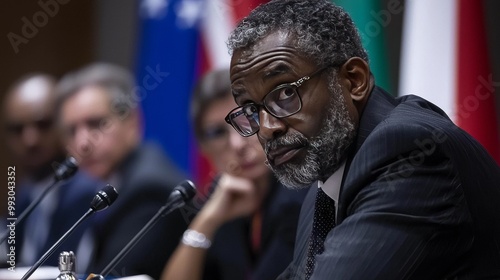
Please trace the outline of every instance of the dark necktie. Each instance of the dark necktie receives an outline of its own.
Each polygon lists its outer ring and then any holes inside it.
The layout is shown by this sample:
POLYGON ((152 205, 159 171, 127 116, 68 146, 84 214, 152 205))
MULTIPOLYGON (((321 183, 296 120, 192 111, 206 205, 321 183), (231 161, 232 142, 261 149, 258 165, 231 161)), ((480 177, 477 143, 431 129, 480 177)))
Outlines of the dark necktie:
POLYGON ((314 269, 315 263, 315 256, 322 253, 324 250, 324 242, 328 233, 335 225, 335 202, 320 188, 318 188, 316 197, 312 233, 309 242, 308 254, 306 264, 306 279, 310 278, 314 269))

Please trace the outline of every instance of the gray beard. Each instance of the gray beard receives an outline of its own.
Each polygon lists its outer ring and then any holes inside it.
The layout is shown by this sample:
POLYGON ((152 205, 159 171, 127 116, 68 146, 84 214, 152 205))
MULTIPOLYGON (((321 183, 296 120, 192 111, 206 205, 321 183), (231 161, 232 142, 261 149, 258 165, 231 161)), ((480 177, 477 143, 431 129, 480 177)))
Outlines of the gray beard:
POLYGON ((309 186, 318 180, 325 180, 329 177, 339 168, 346 156, 347 149, 353 142, 356 135, 356 130, 354 122, 351 119, 345 104, 345 100, 340 86, 336 81, 336 79, 332 79, 329 83, 330 99, 330 105, 319 135, 312 138, 308 139, 301 133, 297 131, 287 133, 287 134, 268 143, 265 148, 269 146, 276 147, 298 143, 305 144, 306 154, 305 159, 300 162, 289 162, 276 166, 270 166, 279 181, 289 189, 301 189, 309 186))

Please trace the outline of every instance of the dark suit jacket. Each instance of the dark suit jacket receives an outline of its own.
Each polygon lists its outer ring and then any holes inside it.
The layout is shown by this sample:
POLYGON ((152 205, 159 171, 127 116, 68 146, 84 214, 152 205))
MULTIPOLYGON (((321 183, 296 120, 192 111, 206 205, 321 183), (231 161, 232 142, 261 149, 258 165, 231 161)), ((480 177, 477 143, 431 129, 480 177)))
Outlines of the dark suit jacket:
MULTIPOLYGON (((81 217, 89 210, 91 201, 95 194, 95 190, 98 186, 98 181, 92 179, 81 172, 77 172, 73 177, 60 183, 50 192, 58 192, 58 200, 56 208, 49 220, 50 224, 47 239, 41 251, 37 253, 36 261, 69 230, 74 224, 81 217)), ((59 253, 63 251, 76 251, 81 238, 89 221, 79 225, 65 240, 44 263, 45 266, 58 266, 59 253)), ((25 185, 20 188, 19 196, 17 197, 18 203, 19 214, 26 209, 31 202, 30 186, 25 185)), ((16 227, 16 247, 18 259, 23 249, 23 241, 26 229, 26 222, 30 221, 28 217, 16 227)), ((35 214, 36 207, 31 214, 35 214)), ((34 265, 32 264, 20 264, 23 265, 34 265)))
MULTIPOLYGON (((376 86, 362 115, 355 145, 352 149, 344 172, 338 207, 337 225, 326 237, 324 253, 316 257, 316 267, 310 279, 500 279, 500 168, 477 141, 452 123, 444 113, 434 105, 416 96, 406 96, 395 99, 376 86)), ((318 188, 311 188, 302 208, 293 262, 279 279, 304 279, 304 267, 313 218, 315 192, 318 188)))
POLYGON ((275 180, 263 205, 261 240, 260 253, 256 254, 251 249, 251 218, 243 218, 227 223, 220 228, 215 236, 213 245, 208 252, 203 280, 242 280, 246 279, 265 280, 275 279, 285 269, 292 259, 296 231, 300 207, 308 190, 289 190, 275 180))
MULTIPOLYGON (((158 148, 148 145, 140 147, 131 153, 119 168, 120 186, 117 186, 119 196, 113 205, 95 216, 96 223, 93 227, 95 231, 97 242, 94 257, 87 272, 100 273, 158 211, 165 204, 170 193, 176 185, 185 179, 182 175, 164 156, 162 151, 158 148)), ((182 216, 181 211, 177 210, 162 218, 132 249, 115 267, 109 275, 118 276, 128 276, 142 274, 146 274, 158 280, 163 268, 169 257, 179 243, 181 237, 189 222, 182 216)))

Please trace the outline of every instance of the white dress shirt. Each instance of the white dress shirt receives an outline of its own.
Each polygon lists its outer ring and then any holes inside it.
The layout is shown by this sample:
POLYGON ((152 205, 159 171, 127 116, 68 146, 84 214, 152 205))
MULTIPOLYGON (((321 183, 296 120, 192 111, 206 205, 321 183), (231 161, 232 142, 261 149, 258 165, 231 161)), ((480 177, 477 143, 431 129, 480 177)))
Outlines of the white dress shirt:
POLYGON ((335 218, 337 219, 338 206, 340 190, 341 185, 344 171, 346 163, 345 159, 344 161, 338 169, 338 170, 333 173, 324 183, 322 181, 318 181, 318 188, 322 188, 322 189, 329 197, 335 201, 335 218))

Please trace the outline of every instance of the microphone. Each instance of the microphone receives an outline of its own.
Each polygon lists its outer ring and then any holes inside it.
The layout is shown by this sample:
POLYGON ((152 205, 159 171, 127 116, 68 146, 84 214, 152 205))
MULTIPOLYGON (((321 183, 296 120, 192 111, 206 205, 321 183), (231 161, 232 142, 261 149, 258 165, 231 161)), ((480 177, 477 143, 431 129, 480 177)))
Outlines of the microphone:
POLYGON ((115 188, 109 184, 102 189, 102 190, 98 191, 91 202, 89 211, 91 209, 95 212, 97 212, 105 209, 111 205, 117 198, 118 194, 115 188))
POLYGON ((112 186, 108 184, 103 189, 96 193, 96 194, 92 201, 91 201, 89 210, 58 240, 56 242, 26 273, 21 280, 25 280, 29 278, 34 272, 37 268, 43 264, 61 244, 74 230, 77 226, 81 224, 82 222, 93 214, 97 212, 105 209, 111 205, 115 201, 118 196, 116 189, 112 186))
POLYGON ((195 196, 196 192, 196 186, 189 180, 185 180, 176 186, 169 196, 165 205, 160 208, 159 210, 149 221, 129 242, 101 272, 100 274, 90 274, 87 279, 103 279, 125 256, 140 239, 158 222, 160 218, 183 206, 195 196))
MULTIPOLYGON (((56 169, 54 179, 50 185, 43 191, 41 195, 31 202, 30 204, 15 220, 13 224, 15 226, 22 222, 34 209, 49 192, 56 186, 57 186, 60 181, 67 179, 73 176, 77 172, 78 168, 78 164, 75 158, 69 157, 64 160, 62 164, 56 169)), ((9 233, 9 229, 2 234, 0 240, 0 244, 5 241, 9 233)))
POLYGON ((67 179, 71 177, 77 172, 78 168, 78 164, 75 158, 73 157, 69 157, 56 169, 55 174, 55 180, 56 182, 67 179))

